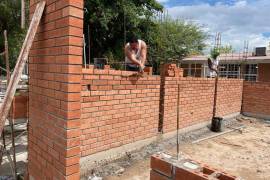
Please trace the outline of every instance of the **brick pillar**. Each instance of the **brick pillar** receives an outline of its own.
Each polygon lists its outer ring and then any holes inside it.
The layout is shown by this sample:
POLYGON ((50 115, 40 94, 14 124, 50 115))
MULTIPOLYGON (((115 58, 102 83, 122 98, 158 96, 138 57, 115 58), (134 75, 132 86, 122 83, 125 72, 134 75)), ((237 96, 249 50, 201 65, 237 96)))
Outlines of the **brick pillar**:
MULTIPOLYGON (((170 92, 168 92, 168 84, 176 87, 173 88, 177 89, 178 85, 180 82, 180 78, 183 77, 183 69, 177 67, 176 64, 165 64, 161 66, 160 73, 161 78, 160 89, 160 96, 159 115, 159 120, 158 131, 162 133, 164 133, 164 125, 165 113, 165 109, 167 109, 169 105, 168 104, 168 93, 172 93, 170 92)), ((177 98, 177 93, 176 96, 177 98)))
MULTIPOLYGON (((80 100, 82 64, 83 11, 83 0, 46 0, 46 7, 41 22, 40 26, 30 53, 29 62, 30 88, 29 86, 30 96, 29 121, 29 161, 28 166, 29 178, 37 180, 42 179, 80 179, 80 168, 79 164, 80 158, 80 129, 81 107, 80 100)), ((30 0, 30 15, 32 15, 39 0, 30 0)))

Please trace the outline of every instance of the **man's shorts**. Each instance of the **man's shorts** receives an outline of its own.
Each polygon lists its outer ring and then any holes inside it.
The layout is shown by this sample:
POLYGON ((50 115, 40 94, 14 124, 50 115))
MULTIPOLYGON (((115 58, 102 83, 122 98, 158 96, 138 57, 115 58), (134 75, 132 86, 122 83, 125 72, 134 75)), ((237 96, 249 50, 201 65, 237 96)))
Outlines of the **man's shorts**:
POLYGON ((128 65, 126 65, 126 70, 129 71, 139 71, 139 67, 132 67, 128 65))

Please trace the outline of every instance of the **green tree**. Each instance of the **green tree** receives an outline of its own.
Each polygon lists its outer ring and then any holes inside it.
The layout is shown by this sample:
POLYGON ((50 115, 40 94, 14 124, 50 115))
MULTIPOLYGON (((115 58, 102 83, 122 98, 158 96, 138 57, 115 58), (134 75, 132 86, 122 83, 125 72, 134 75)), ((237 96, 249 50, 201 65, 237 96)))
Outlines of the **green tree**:
POLYGON ((87 34, 88 34, 87 30, 89 25, 90 33, 90 40, 91 58, 96 57, 113 56, 113 58, 119 60, 123 58, 123 47, 126 41, 125 37, 129 35, 131 32, 139 35, 140 36, 145 36, 154 24, 151 22, 151 18, 156 11, 162 11, 163 7, 158 3, 154 0, 116 0, 108 2, 107 0, 85 0, 84 30, 86 37, 86 42, 90 41, 89 40, 87 34))
MULTIPOLYGON (((15 66, 18 55, 25 35, 25 30, 21 30, 20 23, 21 19, 21 0, 1 0, 0 3, 0 52, 4 52, 4 37, 3 33, 6 29, 8 33, 9 51, 9 55, 11 69, 15 66)), ((0 66, 4 67, 4 58, 0 56, 0 66)), ((28 5, 28 1, 26 1, 26 5, 28 5)))
POLYGON ((126 42, 126 38, 131 34, 135 34, 146 42, 148 46, 148 59, 152 65, 156 65, 156 69, 162 63, 170 61, 170 59, 180 59, 189 54, 200 54, 205 46, 204 41, 208 36, 203 32, 201 27, 193 23, 177 19, 173 19, 168 16, 166 16, 160 20, 156 17, 157 12, 162 17, 163 6, 154 0, 116 0, 109 3, 105 0, 85 0, 85 8, 84 31, 86 38, 86 42, 88 42, 88 25, 90 30, 90 40, 91 58, 98 57, 108 57, 111 62, 123 62, 124 58, 124 53, 123 49, 126 42))
POLYGON ((203 32, 201 27, 196 24, 182 20, 178 19, 173 19, 168 16, 164 20, 160 21, 161 20, 155 20, 156 27, 152 30, 148 39, 150 48, 149 51, 149 58, 150 58, 159 65, 163 63, 181 59, 191 54, 201 54, 203 50, 206 45, 204 42, 208 36, 205 32, 203 32))
POLYGON ((224 54, 233 53, 234 51, 233 47, 231 46, 233 45, 224 45, 226 46, 221 46, 219 49, 220 54, 224 54))

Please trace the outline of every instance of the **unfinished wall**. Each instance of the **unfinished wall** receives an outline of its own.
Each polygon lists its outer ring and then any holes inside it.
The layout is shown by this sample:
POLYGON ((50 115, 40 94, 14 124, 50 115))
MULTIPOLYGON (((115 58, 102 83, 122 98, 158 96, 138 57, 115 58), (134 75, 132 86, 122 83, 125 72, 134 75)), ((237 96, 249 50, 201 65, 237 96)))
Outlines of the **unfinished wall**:
MULTIPOLYGON (((165 78, 165 83, 164 87, 165 91, 164 96, 164 109, 163 128, 163 132, 168 132, 176 130, 177 116, 177 106, 178 88, 178 84, 180 84, 180 124, 180 128, 182 128, 196 124, 202 122, 209 121, 212 117, 213 108, 214 86, 214 79, 206 78, 194 78, 174 76, 167 74, 165 78)), ((218 87, 217 108, 217 116, 222 116, 229 115, 235 113, 239 113, 241 110, 242 90, 243 82, 242 80, 234 79, 219 79, 218 87)), ((175 67, 171 67, 173 72, 175 67)))
POLYGON ((263 82, 270 82, 270 64, 262 63, 260 64, 258 64, 258 81, 263 82))
MULTIPOLYGON (((29 97, 30 104, 29 111, 29 137, 28 146, 29 158, 28 168, 30 179, 79 179, 80 139, 81 132, 80 125, 81 112, 80 108, 81 92, 81 84, 80 86, 81 77, 83 22, 83 0, 46 0, 46 8, 42 18, 40 26, 30 53, 29 62, 29 72, 30 76, 29 97)), ((30 14, 32 15, 39 0, 30 0, 30 14)))
POLYGON ((83 157, 97 152, 106 150, 147 138, 155 136, 158 131, 159 106, 160 86, 160 76, 149 76, 139 77, 132 72, 111 70, 109 68, 102 70, 92 68, 88 69, 83 69, 83 73, 81 98, 82 105, 81 128, 82 132, 81 139, 81 152, 83 157))
MULTIPOLYGON (((155 136, 159 130, 165 132, 170 132, 176 130, 176 121, 178 84, 180 84, 180 129, 189 126, 208 121, 212 118, 214 86, 214 79, 200 78, 189 78, 183 77, 183 71, 174 65, 167 65, 163 68, 161 80, 159 76, 149 76, 141 77, 133 76, 134 72, 110 70, 108 66, 103 70, 93 69, 92 65, 89 69, 83 69, 81 100, 82 105, 81 128, 82 132, 81 141, 81 156, 87 156, 102 151, 107 150, 144 139, 155 136)), ((233 79, 220 79, 218 87, 217 112, 217 116, 222 116, 229 115, 240 112, 241 108, 243 80, 233 79)))
POLYGON ((270 119, 270 83, 268 82, 244 82, 243 99, 243 113, 249 115, 260 117, 270 119))

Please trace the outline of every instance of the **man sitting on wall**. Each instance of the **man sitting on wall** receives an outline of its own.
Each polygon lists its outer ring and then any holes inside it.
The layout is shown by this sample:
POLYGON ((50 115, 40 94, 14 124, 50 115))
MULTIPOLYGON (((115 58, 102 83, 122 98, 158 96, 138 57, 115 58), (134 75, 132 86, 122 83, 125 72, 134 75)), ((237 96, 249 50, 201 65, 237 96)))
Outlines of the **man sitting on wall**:
POLYGON ((147 47, 146 43, 142 40, 138 39, 137 37, 133 36, 128 41, 128 42, 125 47, 125 58, 126 70, 129 71, 136 71, 143 72, 143 69, 144 71, 147 55, 147 47))

